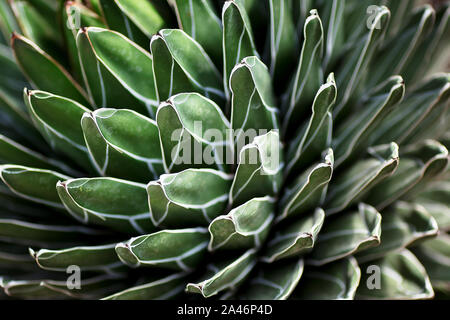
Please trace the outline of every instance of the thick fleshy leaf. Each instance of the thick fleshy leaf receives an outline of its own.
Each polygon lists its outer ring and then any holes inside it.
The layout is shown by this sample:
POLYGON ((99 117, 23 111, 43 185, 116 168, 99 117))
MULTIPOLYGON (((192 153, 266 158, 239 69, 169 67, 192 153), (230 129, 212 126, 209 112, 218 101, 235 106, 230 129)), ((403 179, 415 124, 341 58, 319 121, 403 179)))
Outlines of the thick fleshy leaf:
POLYGON ((413 205, 403 202, 397 202, 393 207, 383 212, 383 217, 381 227, 381 244, 357 254, 357 258, 359 262, 365 262, 380 258, 390 252, 396 251, 413 245, 428 238, 438 235, 438 226, 434 218, 422 207, 417 205, 413 205))
POLYGON ((269 0, 270 20, 270 32, 268 32, 268 40, 270 44, 269 52, 270 58, 270 74, 273 78, 278 89, 283 89, 283 84, 287 83, 285 75, 290 73, 293 65, 296 63, 298 47, 298 43, 296 27, 292 11, 293 9, 293 0, 269 0))
POLYGON ((60 179, 56 185, 56 189, 59 196, 66 209, 72 217, 85 224, 93 224, 107 227, 120 232, 131 234, 142 234, 146 232, 152 232, 154 227, 151 221, 147 200, 147 196, 145 185, 123 180, 112 178, 81 178, 69 180, 65 179, 60 179))
POLYGON ((153 117, 158 105, 158 101, 153 74, 153 60, 151 55, 146 51, 120 33, 95 27, 90 27, 79 31, 77 38, 77 42, 83 73, 88 91, 97 107, 132 108, 141 113, 146 113, 153 117))
MULTIPOLYGON (((371 145, 386 143, 390 141, 394 141, 401 143, 414 142, 409 140, 411 135, 418 131, 423 130, 420 125, 434 110, 438 110, 438 116, 440 116, 439 112, 442 112, 442 108, 446 106, 450 93, 450 74, 440 74, 420 84, 412 91, 408 93, 402 103, 386 118, 380 124, 372 133, 369 140, 371 145)), ((431 124, 436 126, 436 123, 431 124)))
POLYGON ((138 28, 119 7, 116 1, 110 0, 94 0, 99 2, 99 10, 109 28, 109 29, 117 31, 124 35, 132 41, 139 44, 140 46, 144 47, 148 46, 149 38, 138 28))
POLYGON ((90 110, 77 102, 64 97, 41 91, 30 91, 25 89, 24 96, 25 102, 35 125, 41 134, 54 150, 67 156, 74 160, 77 164, 86 169, 91 171, 92 166, 85 143, 80 123, 84 113, 90 110))
POLYGON ((223 37, 223 60, 224 58, 223 80, 225 91, 228 97, 229 93, 228 88, 230 76, 233 69, 243 58, 251 56, 258 56, 254 41, 252 27, 246 10, 244 1, 240 0, 235 0, 233 1, 226 1, 222 9, 223 37))
POLYGON ((391 144, 368 148, 368 152, 371 158, 358 161, 351 167, 342 172, 331 182, 325 203, 327 214, 334 214, 344 209, 355 202, 370 190, 374 186, 394 173, 398 166, 399 160, 399 152, 397 144, 391 142, 391 144))
POLYGON ((167 26, 170 22, 171 15, 169 6, 165 1, 153 0, 149 1, 145 0, 114 0, 117 5, 124 14, 149 38, 163 28, 167 26))
POLYGON ((438 181, 428 186, 426 190, 423 190, 412 200, 416 203, 424 207, 436 220, 438 224, 440 230, 446 231, 450 231, 450 182, 442 181, 438 181))
POLYGON ((331 115, 330 111, 336 100, 337 90, 333 74, 330 74, 326 83, 321 86, 316 95, 312 107, 312 115, 308 122, 298 130, 296 138, 290 144, 287 156, 288 162, 286 167, 287 173, 305 168, 313 161, 316 160, 325 149, 330 146, 332 126, 331 115))
POLYGON ((164 29, 159 31, 157 35, 153 36, 150 45, 151 50, 153 57, 153 68, 158 96, 160 101, 164 101, 177 93, 190 92, 197 92, 213 100, 221 105, 224 103, 224 94, 220 74, 209 57, 199 43, 182 30, 176 29, 164 29), (184 50, 179 50, 180 46, 184 50))
POLYGON ((292 216, 297 216, 314 209, 320 205, 327 191, 328 184, 332 177, 334 161, 333 156, 333 150, 329 149, 325 152, 324 160, 321 163, 314 165, 297 178, 290 186, 286 188, 280 202, 281 211, 276 221, 280 221, 292 216))
POLYGON ((210 251, 221 250, 259 248, 265 241, 269 233, 270 227, 274 217, 274 199, 269 197, 255 198, 232 210, 226 215, 220 216, 213 220, 209 226, 209 232, 211 236, 208 248, 210 251))
POLYGON ((43 249, 36 251, 29 249, 30 254, 35 260, 39 267, 45 270, 62 272, 66 272, 67 268, 72 265, 78 266, 82 272, 97 271, 112 274, 124 267, 123 263, 118 258, 115 251, 115 244, 109 244, 107 245, 95 246, 75 247, 58 250, 53 250, 43 249))
POLYGON ((373 60, 370 75, 367 79, 367 85, 371 87, 383 81, 391 75, 402 74, 405 65, 418 48, 420 44, 428 35, 432 29, 434 23, 435 13, 431 5, 425 5, 413 11, 413 13, 409 19, 399 31, 395 37, 383 43, 383 48, 377 54, 373 60))
POLYGON ((12 165, 0 165, 0 177, 5 184, 13 193, 25 199, 55 208, 63 209, 63 205, 61 203, 56 190, 57 181, 70 179, 70 177, 60 174, 56 172, 47 170, 30 168, 22 166, 12 165))
POLYGON ((264 265, 259 268, 255 277, 249 280, 247 284, 243 288, 236 296, 240 300, 287 300, 294 290, 302 276, 304 264, 302 259, 298 260, 278 262, 273 264, 264 265))
POLYGON ((222 35, 222 23, 220 19, 217 15, 213 7, 213 1, 209 0, 169 0, 175 10, 179 26, 183 30, 201 45, 218 66, 222 65, 222 45, 221 41, 222 35))
POLYGON ((296 256, 300 256, 311 251, 315 244, 316 240, 324 222, 325 214, 322 209, 317 209, 314 213, 283 225, 275 227, 273 235, 267 243, 267 245, 262 257, 262 260, 269 263, 279 260, 296 256))
POLYGON ((205 298, 213 296, 224 290, 233 290, 239 287, 250 273, 256 263, 256 251, 253 249, 247 251, 242 255, 238 257, 235 256, 224 260, 217 263, 213 263, 207 266, 209 272, 206 276, 207 278, 198 283, 189 283, 186 287, 187 292, 202 294, 205 298))
POLYGON ((156 179, 164 172, 158 129, 155 121, 143 116, 136 112, 129 110, 109 109, 103 108, 91 113, 85 113, 81 121, 85 141, 98 173, 104 176, 111 176, 141 182, 148 182, 149 180, 156 179))
POLYGON ((5 39, 9 39, 9 38, 13 32, 19 32, 20 28, 16 20, 13 12, 7 1, 4 1, 0 2, 0 31, 5 39))
POLYGON ((341 260, 331 263, 321 267, 306 267, 300 282, 292 296, 293 299, 308 300, 350 300, 354 299, 355 293, 360 283, 361 271, 357 263, 356 259, 350 256, 341 260))
POLYGON ((228 191, 231 184, 232 177, 224 174, 219 171, 207 169, 188 169, 179 173, 162 175, 159 180, 150 182, 147 186, 148 200, 150 208, 150 216, 155 226, 162 225, 168 227, 186 227, 202 225, 206 226, 217 216, 221 214, 226 207, 228 199, 228 191))
POLYGON ((207 251, 208 239, 209 238, 207 229, 199 228, 194 229, 164 230, 151 234, 133 238, 126 242, 117 244, 116 251, 119 257, 124 263, 133 267, 155 267, 167 269, 186 271, 193 271, 203 260, 207 251))
POLYGON ((5 242, 0 242, 0 268, 12 268, 17 269, 21 271, 35 271, 35 264, 33 260, 30 255, 26 253, 26 247, 21 245, 5 242))
MULTIPOLYGON (((350 52, 350 57, 345 59, 344 63, 340 68, 337 79, 337 85, 341 93, 339 96, 336 108, 334 110, 333 115, 336 117, 342 113, 345 115, 348 110, 344 110, 350 101, 359 95, 357 94, 366 74, 363 70, 367 68, 373 56, 375 51, 379 46, 383 39, 390 20, 390 11, 386 6, 381 6, 373 17, 368 33, 366 28, 368 16, 364 14, 359 15, 351 10, 348 12, 357 19, 363 19, 363 21, 359 21, 359 25, 354 28, 354 30, 364 30, 364 33, 358 41, 353 41, 354 45, 347 50, 350 52)), ((367 1, 361 2, 364 11, 366 11, 368 6, 363 6, 367 1)))
POLYGON ((341 215, 327 219, 319 235, 314 249, 310 256, 307 258, 306 263, 318 266, 326 264, 369 248, 380 244, 381 226, 381 214, 374 208, 360 202, 357 211, 351 211, 341 215))
POLYGON ((345 19, 344 15, 345 9, 348 4, 347 0, 333 0, 329 1, 325 1, 322 16, 324 21, 328 21, 328 23, 324 24, 325 42, 325 49, 323 65, 325 69, 334 65, 337 59, 343 51, 345 43, 345 30, 344 32, 345 19))
POLYGON ((358 288, 356 295, 357 299, 380 299, 397 300, 428 299, 434 296, 433 289, 425 269, 416 257, 409 251, 405 249, 401 252, 389 254, 380 259, 369 262, 360 266, 363 271, 362 274, 361 284, 358 288), (375 266, 379 268, 374 279, 374 272, 363 272, 371 266, 375 266), (373 288, 378 283, 380 285, 378 290, 373 288), (373 280, 379 277, 379 281, 373 280))
POLYGON ((166 102, 162 103, 158 109, 156 120, 158 125, 163 156, 166 172, 178 172, 185 169, 194 168, 211 168, 224 170, 224 165, 229 163, 230 155, 232 159, 230 132, 229 132, 230 124, 217 104, 197 93, 182 93, 172 97, 166 102))
POLYGON ((69 290, 67 284, 67 279, 53 280, 44 279, 42 280, 4 280, 2 286, 8 296, 18 299, 41 300, 76 299, 86 299, 90 300, 100 298, 115 291, 123 289, 126 278, 122 275, 98 275, 88 278, 83 278, 80 284, 81 290, 69 290))
POLYGON ((90 105, 86 94, 82 88, 74 81, 70 75, 60 64, 47 54, 33 42, 22 36, 14 34, 12 38, 11 43, 14 53, 16 59, 23 72, 36 89, 49 91, 57 95, 61 95, 74 100, 86 106, 90 105))
POLYGON ((288 98, 284 106, 285 114, 282 127, 284 133, 296 126, 299 120, 308 110, 313 100, 323 81, 323 73, 321 64, 323 55, 323 45, 324 39, 322 22, 318 14, 317 10, 311 10, 310 15, 305 21, 304 30, 304 38, 303 45, 300 56, 297 69, 288 93, 288 98))
POLYGON ((274 196, 279 192, 282 181, 282 172, 283 164, 281 144, 278 131, 270 131, 269 133, 254 138, 252 143, 245 146, 241 149, 239 157, 239 162, 230 191, 230 204, 237 205, 241 204, 255 197, 261 197, 267 195, 274 196))
POLYGON ((361 112, 355 110, 355 114, 339 125, 335 132, 332 144, 334 150, 336 150, 336 167, 353 154, 369 147, 367 139, 370 134, 389 114, 402 100, 405 92, 405 87, 403 80, 400 76, 390 78, 372 91, 369 97, 361 101, 358 105, 361 112))
POLYGON ((381 210, 399 198, 408 199, 412 199, 424 190, 427 184, 435 179, 444 172, 448 165, 450 160, 448 152, 446 148, 437 141, 427 140, 411 146, 406 147, 402 149, 400 162, 397 171, 392 175, 373 188, 371 192, 365 197, 364 201, 373 205, 381 210))
MULTIPOLYGON (((230 75, 230 88, 232 96, 231 117, 232 128, 237 131, 235 135, 235 142, 239 145, 242 134, 247 133, 250 129, 255 130, 259 136, 259 130, 263 130, 278 129, 278 110, 276 107, 275 97, 272 87, 272 81, 268 70, 261 60, 254 56, 244 58, 234 67, 230 75)), ((240 152, 239 146, 237 152, 240 152)))
POLYGON ((101 300, 164 300, 174 298, 185 289, 186 277, 185 271, 180 273, 170 274, 153 274, 147 276, 140 281, 145 283, 127 289, 113 294, 101 300))

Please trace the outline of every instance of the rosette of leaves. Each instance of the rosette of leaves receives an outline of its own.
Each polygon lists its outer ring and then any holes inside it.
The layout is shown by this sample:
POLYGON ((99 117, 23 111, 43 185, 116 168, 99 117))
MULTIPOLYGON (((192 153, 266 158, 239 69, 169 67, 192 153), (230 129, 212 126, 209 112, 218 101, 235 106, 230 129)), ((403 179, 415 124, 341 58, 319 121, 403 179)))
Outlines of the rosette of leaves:
POLYGON ((91 0, 87 1, 13 0, 0 2, 0 203, 0 285, 6 297, 28 299, 158 299, 214 297, 224 299, 425 299, 450 295, 450 172, 448 168, 450 140, 450 76, 447 67, 449 55, 449 3, 434 8, 411 0, 256 0, 91 0), (75 290, 67 285, 69 275, 79 283, 75 290))

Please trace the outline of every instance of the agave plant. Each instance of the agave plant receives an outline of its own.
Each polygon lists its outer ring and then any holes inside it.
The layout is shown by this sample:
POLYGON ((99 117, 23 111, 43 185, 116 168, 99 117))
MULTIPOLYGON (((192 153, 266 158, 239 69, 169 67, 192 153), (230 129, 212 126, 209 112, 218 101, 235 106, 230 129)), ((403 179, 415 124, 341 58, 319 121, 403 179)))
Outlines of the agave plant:
POLYGON ((412 0, 167 0, 92 0, 88 1, 10 0, 0 2, 0 119, 0 201, 0 283, 6 298, 43 299, 156 299, 210 297, 224 299, 423 299, 450 295, 450 173, 448 168, 450 137, 450 76, 448 72, 450 3, 435 7, 412 0))

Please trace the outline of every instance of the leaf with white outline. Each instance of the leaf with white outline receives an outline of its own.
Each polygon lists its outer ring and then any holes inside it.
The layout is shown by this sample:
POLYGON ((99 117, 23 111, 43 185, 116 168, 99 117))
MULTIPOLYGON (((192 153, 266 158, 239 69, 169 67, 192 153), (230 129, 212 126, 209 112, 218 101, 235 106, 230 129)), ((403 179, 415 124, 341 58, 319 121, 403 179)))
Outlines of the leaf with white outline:
POLYGON ((358 262, 365 262, 380 258, 388 253, 398 251, 401 249, 412 246, 427 239, 435 237, 438 233, 438 226, 436 220, 422 207, 418 205, 413 205, 399 200, 395 205, 384 211, 381 226, 382 231, 380 241, 380 245, 361 252, 356 255, 358 262))
POLYGON ((283 156, 279 133, 276 131, 271 131, 267 134, 255 137, 252 143, 245 146, 240 150, 239 161, 230 191, 230 204, 237 205, 241 204, 255 197, 261 197, 267 195, 274 196, 279 192, 282 181, 283 156))
POLYGON ((221 250, 259 248, 265 241, 269 233, 274 216, 274 199, 267 196, 263 198, 255 198, 230 211, 227 215, 220 216, 213 220, 209 226, 209 232, 211 236, 208 248, 211 251, 221 250))
POLYGON ((246 10, 244 1, 240 0, 236 0, 232 1, 226 1, 222 8, 223 38, 222 37, 223 59, 223 83, 227 97, 229 94, 229 82, 232 70, 244 58, 250 56, 258 56, 258 54, 254 42, 252 27, 246 10))
POLYGON ((147 232, 152 232, 155 228, 151 222, 145 185, 129 181, 106 177, 100 178, 60 179, 56 185, 56 189, 59 196, 66 209, 72 217, 83 223, 104 226, 117 231, 130 234, 141 234, 147 232))
POLYGON ((309 121, 299 129, 294 140, 290 144, 287 155, 288 162, 286 168, 287 173, 302 169, 313 161, 328 147, 330 147, 331 141, 332 122, 331 117, 331 109, 336 100, 337 92, 336 84, 334 78, 334 74, 332 73, 327 77, 327 82, 320 87, 314 99, 312 106, 312 113, 309 121))
POLYGON ((369 97, 362 100, 359 104, 361 110, 357 112, 337 127, 332 143, 333 149, 336 150, 336 166, 338 166, 352 155, 365 148, 369 147, 367 139, 370 134, 389 114, 402 101, 405 91, 405 85, 401 76, 395 76, 390 78, 381 84, 371 92, 369 97))
POLYGON ((285 115, 282 127, 285 134, 293 128, 297 126, 299 120, 308 110, 313 100, 323 81, 322 61, 323 53, 323 45, 324 39, 322 22, 316 9, 310 11, 310 14, 305 22, 304 29, 304 40, 296 72, 288 92, 288 98, 285 102, 284 109, 285 115))
POLYGON ((303 255, 311 251, 311 250, 315 245, 318 235, 324 222, 325 214, 322 209, 317 209, 314 213, 296 220, 274 228, 274 232, 272 238, 267 243, 265 250, 261 259, 265 262, 272 263, 279 260, 303 255))
POLYGON ((208 239, 209 238, 207 229, 201 228, 195 228, 193 229, 163 230, 158 232, 133 238, 126 242, 117 244, 116 247, 116 252, 120 259, 126 264, 132 267, 154 267, 166 269, 186 271, 192 271, 201 264, 207 251, 208 239))
POLYGON ((424 190, 423 190, 412 200, 416 203, 424 207, 436 220, 438 224, 440 230, 446 231, 450 230, 450 181, 438 181, 433 183, 424 190))
POLYGON ((20 31, 20 28, 16 20, 13 12, 11 7, 10 7, 8 2, 4 1, 5 2, 0 2, 0 31, 5 39, 8 39, 13 32, 16 31, 16 32, 20 31))
POLYGON ((344 209, 357 201, 370 190, 374 186, 393 174, 397 169, 399 161, 399 149, 397 144, 391 143, 392 144, 378 146, 369 148, 368 152, 371 158, 363 159, 353 164, 353 166, 340 173, 330 184, 325 203, 327 215, 334 214, 344 209))
POLYGON ((240 256, 238 257, 234 256, 230 258, 226 258, 216 263, 212 263, 207 266, 208 271, 205 277, 206 279, 196 283, 188 283, 186 287, 186 291, 192 293, 197 293, 202 295, 206 298, 213 296, 224 290, 233 290, 239 287, 249 275, 256 263, 256 252, 254 249, 250 249, 240 256))
POLYGON ((156 179, 164 172, 158 129, 155 121, 140 114, 134 111, 122 109, 110 109, 102 108, 90 113, 85 113, 81 121, 85 141, 90 154, 96 165, 97 171, 104 176, 111 176, 139 182, 148 182, 149 180, 156 179))
POLYGON ((153 74, 153 60, 151 55, 146 51, 120 33, 105 29, 93 27, 89 27, 80 30, 77 36, 77 44, 82 65, 83 75, 89 93, 97 107, 103 107, 114 106, 118 108, 132 108, 141 113, 145 113, 153 117, 159 104, 153 74))
POLYGON ((314 249, 310 256, 307 257, 306 263, 316 266, 320 266, 332 262, 361 251, 380 244, 381 228, 381 214, 374 208, 366 204, 360 203, 357 210, 348 212, 338 216, 327 219, 319 235, 314 249))
POLYGON ((171 273, 153 274, 147 275, 140 280, 142 284, 131 287, 104 298, 101 300, 163 300, 175 298, 179 294, 184 291, 185 287, 187 273, 183 272, 180 273, 171 273))
POLYGON ((361 271, 356 260, 351 256, 321 267, 311 267, 307 266, 304 271, 300 282, 293 294, 291 299, 310 300, 353 300, 357 289, 360 283, 361 271))
POLYGON ((327 191, 328 185, 332 178, 334 162, 332 149, 328 149, 324 154, 324 159, 321 163, 313 165, 301 175, 288 187, 284 191, 284 193, 279 203, 281 210, 279 215, 275 221, 280 221, 292 216, 297 216, 314 209, 319 206, 320 206, 327 191))
POLYGON ((112 244, 96 246, 81 246, 55 250, 42 249, 35 251, 30 248, 29 253, 36 262, 39 267, 45 270, 61 272, 66 272, 69 266, 73 265, 77 265, 82 272, 96 271, 111 274, 121 271, 125 266, 119 259, 115 251, 116 243, 112 244))
POLYGON ((14 33, 11 43, 17 63, 34 87, 41 90, 50 91, 57 95, 61 95, 70 99, 75 100, 86 106, 90 105, 87 95, 78 83, 77 84, 66 70, 56 61, 34 43, 26 38, 14 33))
POLYGON ((413 145, 405 147, 400 154, 401 158, 398 168, 394 174, 383 181, 372 189, 370 193, 364 198, 364 201, 373 205, 381 210, 400 198, 405 199, 413 199, 424 190, 427 184, 437 178, 444 172, 450 162, 449 154, 446 148, 437 141, 430 140, 426 140, 413 145))
POLYGON ((24 99, 35 126, 54 150, 67 156, 74 160, 77 164, 89 171, 92 171, 92 166, 84 140, 82 130, 80 124, 83 114, 90 111, 90 110, 75 101, 64 97, 41 91, 34 90, 32 91, 25 89, 24 94, 24 99))
POLYGON ((209 169, 189 169, 175 174, 162 174, 159 180, 150 182, 147 186, 148 199, 150 208, 150 217, 155 226, 163 225, 169 227, 186 227, 202 225, 206 226, 227 207, 228 195, 228 191, 231 184, 232 177, 221 172, 209 169))
MULTIPOLYGON (((366 31, 367 21, 367 15, 363 14, 360 15, 349 9, 349 14, 357 19, 363 19, 363 22, 359 21, 357 26, 349 32, 363 30, 364 33, 358 41, 354 41, 353 47, 348 49, 350 53, 350 57, 345 59, 344 63, 340 68, 336 81, 341 93, 339 96, 336 107, 333 114, 335 118, 342 113, 345 115, 348 111, 346 108, 353 97, 358 97, 358 92, 366 74, 361 71, 367 68, 374 55, 374 53, 384 38, 390 19, 390 12, 387 7, 381 6, 373 17, 372 24, 368 32, 366 31)), ((368 7, 363 5, 367 2, 361 3, 365 12, 368 7)))
POLYGON ((329 22, 324 24, 325 44, 324 42, 325 48, 323 66, 325 70, 331 66, 335 65, 336 61, 340 56, 344 48, 345 44, 344 32, 345 20, 344 14, 347 3, 346 0, 333 0, 329 1, 325 1, 323 5, 323 20, 329 22))
MULTIPOLYGON (((234 67, 230 75, 230 88, 232 96, 231 117, 231 125, 233 129, 237 131, 235 139, 238 146, 240 141, 239 137, 250 129, 255 130, 259 133, 261 129, 267 130, 274 129, 278 129, 278 115, 279 111, 276 107, 275 96, 272 87, 272 82, 269 71, 262 61, 253 55, 245 58, 234 67)), ((241 151, 238 148, 237 152, 241 151)))
MULTIPOLYGON (((431 283, 425 269, 417 258, 409 251, 405 249, 397 253, 391 253, 379 259, 367 263, 360 266, 362 270, 367 270, 368 267, 374 265, 379 267, 380 285, 380 289, 374 290, 365 285, 359 286, 356 295, 356 299, 399 300, 428 299, 433 298, 434 294, 431 283)), ((368 278, 374 273, 367 273, 363 272, 361 282, 364 284, 373 282, 373 280, 368 278)))
POLYGON ((30 168, 22 166, 12 165, 0 165, 0 177, 7 187, 15 194, 25 199, 55 208, 64 209, 59 198, 55 187, 58 181, 70 179, 70 177, 53 171, 40 169, 30 168))
POLYGON ((222 65, 222 45, 221 41, 222 35, 222 23, 219 17, 217 16, 211 0, 169 0, 169 3, 173 6, 176 13, 179 27, 183 30, 199 43, 218 66, 222 65))
POLYGON ((178 172, 185 169, 194 168, 209 168, 225 170, 224 166, 227 162, 231 149, 230 125, 227 119, 217 104, 197 93, 181 93, 172 97, 166 102, 162 103, 158 109, 156 120, 159 130, 161 146, 166 172, 178 172))
POLYGON ((190 92, 197 92, 221 105, 224 103, 224 96, 220 73, 200 44, 191 37, 184 31, 177 29, 164 29, 159 31, 157 35, 153 36, 151 40, 150 46, 153 57, 153 69, 157 92, 160 101, 165 101, 177 93, 190 92), (181 46, 183 50, 178 50, 181 46))

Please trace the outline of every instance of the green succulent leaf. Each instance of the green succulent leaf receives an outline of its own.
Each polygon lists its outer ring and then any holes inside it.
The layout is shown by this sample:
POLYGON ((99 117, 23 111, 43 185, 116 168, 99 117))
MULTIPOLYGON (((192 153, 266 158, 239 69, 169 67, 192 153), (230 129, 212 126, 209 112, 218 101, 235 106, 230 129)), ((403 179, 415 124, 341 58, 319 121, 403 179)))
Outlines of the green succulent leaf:
POLYGON ((178 172, 185 169, 194 168, 209 168, 225 170, 224 165, 228 163, 228 159, 231 152, 231 142, 229 130, 230 124, 217 104, 197 93, 182 93, 172 97, 166 102, 162 103, 158 109, 156 120, 159 130, 161 145, 166 172, 178 172))
POLYGON ((116 255, 115 248, 116 244, 106 244, 108 245, 94 246, 74 247, 65 249, 55 250, 42 249, 35 251, 30 248, 29 252, 40 268, 51 271, 66 272, 69 266, 75 265, 79 267, 82 272, 96 271, 111 274, 115 273, 125 266, 123 264, 116 255))
POLYGON ((26 167, 15 165, 0 165, 0 177, 5 185, 15 194, 22 198, 54 208, 63 209, 55 187, 58 181, 70 179, 69 177, 53 171, 26 167))
POLYGON ((207 278, 198 283, 191 283, 187 284, 186 289, 187 292, 202 294, 205 298, 213 296, 224 290, 229 289, 233 290, 238 287, 246 278, 248 276, 255 265, 256 261, 256 252, 254 249, 250 249, 242 255, 238 257, 234 257, 231 259, 225 259, 215 264, 208 265, 207 267, 211 276, 207 275, 207 278))
POLYGON ((392 143, 391 144, 378 146, 369 148, 368 152, 371 158, 358 161, 353 166, 342 172, 332 182, 328 191, 326 201, 327 214, 334 214, 344 209, 356 201, 370 190, 374 186, 393 174, 397 169, 399 161, 398 144, 392 143))
POLYGON ((245 1, 241 0, 235 0, 233 1, 226 1, 222 9, 223 37, 223 62, 224 67, 223 74, 223 81, 226 94, 229 95, 228 86, 232 70, 243 58, 251 56, 259 56, 255 46, 252 28, 246 9, 245 1))
POLYGON ((150 208, 150 217, 155 226, 163 225, 169 227, 185 227, 202 225, 206 226, 227 207, 228 195, 228 191, 231 184, 231 177, 219 171, 208 169, 188 169, 179 173, 161 175, 159 180, 150 182, 147 186, 148 200, 150 208))
POLYGON ((322 23, 317 11, 312 9, 309 16, 306 20, 304 26, 304 38, 303 45, 300 56, 297 69, 288 93, 289 97, 284 106, 285 115, 282 126, 284 134, 306 113, 323 81, 323 73, 321 64, 323 55, 323 43, 324 39, 322 23))
POLYGON ((145 185, 114 178, 82 178, 78 179, 60 179, 56 186, 56 190, 64 206, 71 216, 81 222, 87 224, 93 224, 107 227, 117 231, 129 234, 142 234, 146 232, 152 232, 155 228, 150 220, 150 216, 145 185))
MULTIPOLYGON (((26 253, 25 247, 21 245, 4 242, 0 242, 0 268, 9 268, 13 269, 13 268, 25 271, 31 271, 35 268, 35 264, 33 260, 30 255, 26 253)), ((0 280, 0 288, 1 286, 1 278, 0 280)))
POLYGON ((153 68, 158 96, 160 101, 165 101, 177 93, 190 92, 197 92, 213 100, 220 105, 224 105, 224 96, 220 73, 214 65, 210 58, 198 42, 196 41, 185 32, 178 29, 164 29, 159 31, 157 35, 153 36, 150 45, 151 50, 153 57, 153 68), (181 47, 184 50, 177 50, 181 47))
POLYGON ((163 274, 153 274, 145 277, 145 278, 141 280, 146 282, 144 283, 113 294, 101 300, 164 300, 174 298, 185 289, 186 277, 186 272, 179 272, 181 273, 163 274))
POLYGON ((269 233, 271 224, 274 217, 274 199, 269 197, 255 198, 232 210, 226 215, 220 216, 213 220, 209 226, 209 232, 211 236, 208 248, 211 251, 221 250, 259 248, 265 241, 269 233))
POLYGON ((71 158, 80 166, 88 170, 92 168, 91 161, 88 154, 80 124, 82 117, 85 112, 90 112, 87 108, 75 101, 64 97, 41 91, 30 91, 25 89, 24 95, 24 99, 35 126, 53 149, 71 158))
POLYGON ((437 178, 444 172, 448 165, 450 160, 448 152, 446 148, 437 141, 427 140, 405 148, 401 151, 401 159, 397 171, 392 175, 373 188, 364 200, 381 210, 400 198, 409 199, 423 190, 427 183, 437 178))
POLYGON ((381 214, 374 208, 366 204, 360 203, 357 210, 348 212, 345 214, 329 219, 324 225, 318 237, 315 247, 313 251, 306 261, 309 265, 320 266, 337 260, 380 244, 381 228, 381 214))
POLYGON ((85 141, 98 173, 104 176, 110 176, 140 182, 147 182, 150 180, 157 179, 164 171, 159 139, 159 132, 155 121, 139 114, 135 111, 122 109, 111 109, 103 108, 83 115, 81 122, 85 141))
POLYGON ((429 186, 423 191, 414 198, 414 202, 424 207, 436 220, 438 224, 440 230, 446 231, 450 230, 450 182, 444 181, 437 181, 429 186))
POLYGON ((335 262, 319 267, 306 267, 303 275, 298 287, 291 297, 294 299, 321 300, 353 300, 357 289, 360 284, 361 271, 356 260, 350 256, 335 262))
MULTIPOLYGON (((378 283, 380 288, 376 290, 372 289, 377 283, 371 277, 372 273, 362 273, 361 284, 358 288, 356 295, 357 299, 387 299, 391 300, 418 299, 428 299, 434 296, 433 288, 425 269, 416 257, 406 249, 397 253, 391 253, 379 259, 367 263, 360 266, 361 270, 367 270, 370 266, 375 266, 379 268, 377 273, 380 277, 378 283)), ((376 270, 372 267, 371 270, 376 270)))
POLYGON ((271 131, 268 133, 254 138, 252 143, 243 147, 240 152, 238 165, 230 191, 230 204, 238 205, 255 197, 261 197, 266 195, 275 196, 279 191, 281 187, 283 162, 281 144, 278 131, 271 131))
POLYGON ((326 70, 330 66, 334 66, 338 58, 344 49, 345 43, 345 35, 344 31, 345 21, 345 7, 350 3, 346 0, 333 0, 329 1, 325 1, 323 11, 324 11, 323 18, 324 21, 328 21, 328 23, 324 24, 324 33, 325 37, 324 44, 325 48, 323 65, 326 70))
POLYGON ((380 238, 381 242, 379 246, 368 249, 357 254, 356 256, 359 262, 365 262, 380 258, 391 252, 398 251, 401 249, 411 246, 426 239, 434 237, 438 234, 438 226, 435 220, 424 208, 417 205, 413 205, 403 202, 397 202, 392 208, 383 212, 383 218, 381 226, 382 233, 380 238))
POLYGON ((369 147, 368 138, 371 132, 377 128, 389 114, 403 99, 405 91, 405 87, 403 80, 400 76, 394 76, 381 84, 370 93, 370 96, 359 103, 362 112, 356 112, 337 128, 332 143, 333 149, 336 150, 336 166, 338 166, 354 154, 363 149, 369 147))
POLYGON ((327 80, 327 83, 322 85, 319 89, 315 97, 312 107, 312 114, 307 124, 300 128, 295 139, 291 143, 287 155, 288 160, 286 168, 287 173, 302 169, 317 158, 326 148, 330 146, 331 142, 332 121, 330 111, 336 100, 337 90, 334 78, 334 74, 330 74, 327 80))
POLYGON ((237 137, 234 138, 238 144, 240 135, 250 129, 257 131, 263 129, 267 130, 274 129, 278 129, 278 109, 276 108, 275 97, 272 87, 272 81, 268 69, 259 58, 253 56, 242 59, 232 70, 230 76, 230 89, 232 94, 231 103, 231 121, 233 130, 242 130, 242 133, 236 133, 237 137))
POLYGON ((0 3, 0 31, 5 39, 9 38, 13 32, 19 32, 20 28, 14 15, 12 8, 10 7, 8 2, 4 1, 3 1, 1 2, 0 3))
POLYGON ((281 211, 277 218, 277 222, 283 220, 289 217, 298 216, 315 208, 321 205, 321 202, 327 191, 328 184, 331 180, 333 172, 333 166, 334 162, 332 149, 329 149, 325 152, 324 159, 321 163, 314 165, 297 178, 293 183, 284 190, 284 193, 280 201, 281 211))
POLYGON ((141 113, 147 113, 153 118, 158 105, 158 101, 153 74, 153 60, 151 55, 146 51, 120 33, 100 28, 90 27, 81 30, 78 34, 77 43, 85 82, 89 93, 97 107, 116 106, 122 108, 132 108, 141 113))
POLYGON ((213 1, 209 0, 169 0, 169 2, 174 7, 177 17, 179 27, 199 43, 218 66, 222 65, 222 46, 221 42, 222 34, 222 24, 213 7, 213 1))
POLYGON ((76 83, 70 75, 59 63, 46 53, 34 43, 28 39, 20 35, 14 34, 11 43, 15 57, 20 67, 34 87, 38 89, 52 92, 53 94, 60 95, 79 102, 84 105, 89 106, 90 104, 86 94, 79 84, 76 83))
POLYGON ((293 222, 275 227, 273 236, 271 238, 267 243, 265 250, 261 259, 265 262, 272 263, 279 260, 303 255, 311 251, 315 244, 319 233, 324 222, 325 214, 322 209, 316 209, 315 212, 307 216, 300 218, 293 222))
POLYGON ((298 260, 293 260, 264 265, 257 269, 257 272, 255 277, 248 281, 247 285, 238 292, 237 297, 241 300, 284 300, 288 299, 294 290, 303 274, 304 264, 303 259, 298 260))
POLYGON ((151 234, 133 238, 126 242, 117 244, 116 248, 116 252, 120 259, 126 264, 133 267, 143 266, 185 271, 193 271, 204 259, 209 238, 207 229, 201 228, 187 229, 164 230, 151 234))

